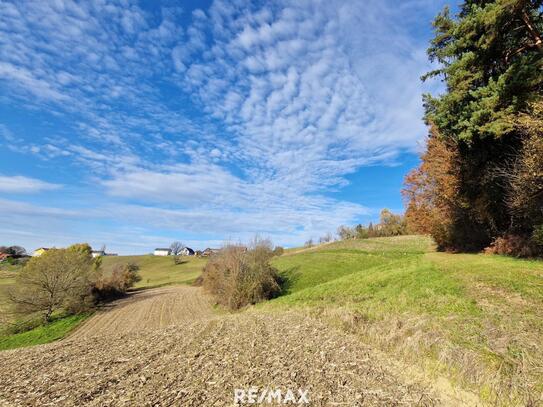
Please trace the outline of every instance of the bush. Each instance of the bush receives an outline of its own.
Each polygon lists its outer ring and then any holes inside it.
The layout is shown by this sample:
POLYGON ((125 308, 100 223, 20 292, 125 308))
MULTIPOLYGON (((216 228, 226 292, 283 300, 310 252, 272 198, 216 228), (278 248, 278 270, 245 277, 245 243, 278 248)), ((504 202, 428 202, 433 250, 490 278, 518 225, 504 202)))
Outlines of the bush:
POLYGON ((537 249, 533 243, 528 239, 522 236, 516 235, 507 235, 505 236, 496 238, 489 247, 487 247, 484 251, 489 254, 497 254, 518 257, 532 257, 536 255, 537 249))
POLYGON ((283 255, 284 251, 284 248, 280 246, 278 246, 274 248, 273 253, 274 256, 279 256, 283 255))
POLYGON ((543 249, 543 225, 538 225, 540 226, 536 226, 532 235, 532 242, 541 249, 542 247, 543 249))
POLYGON ((226 246, 219 252, 213 255, 205 267, 202 276, 202 284, 205 290, 211 293, 219 304, 233 310, 238 309, 250 304, 254 304, 277 296, 281 290, 281 281, 276 269, 271 266, 269 262, 273 255, 271 243, 266 240, 255 239, 249 251, 240 246, 230 245, 226 246))
POLYGON ((138 273, 139 269, 138 265, 134 263, 128 263, 123 265, 117 265, 109 276, 102 276, 98 279, 93 288, 93 293, 96 300, 104 301, 105 300, 117 298, 123 296, 136 282, 141 281, 141 277, 138 273))

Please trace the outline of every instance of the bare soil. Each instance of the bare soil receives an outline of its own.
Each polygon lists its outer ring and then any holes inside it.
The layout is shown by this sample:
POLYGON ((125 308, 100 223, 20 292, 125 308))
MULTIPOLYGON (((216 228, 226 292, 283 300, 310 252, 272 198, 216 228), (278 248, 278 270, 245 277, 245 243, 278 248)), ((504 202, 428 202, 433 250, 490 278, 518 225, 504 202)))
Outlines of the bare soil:
POLYGON ((453 400, 435 387, 411 378, 394 363, 351 336, 308 316, 293 312, 281 313, 244 312, 227 315, 213 315, 211 305, 199 289, 190 287, 144 291, 120 302, 113 308, 97 315, 69 338, 52 344, 0 352, 0 406, 72 406, 76 405, 103 406, 221 406, 234 404, 234 390, 253 387, 279 389, 308 390, 311 405, 321 406, 344 405, 354 406, 371 405, 460 405, 459 400, 453 400))
POLYGON ((90 337, 153 330, 173 325, 183 325, 187 323, 213 316, 212 308, 209 299, 197 289, 187 286, 179 286, 146 290, 135 292, 124 298, 109 305, 84 324, 70 336, 74 339, 80 339, 90 337))

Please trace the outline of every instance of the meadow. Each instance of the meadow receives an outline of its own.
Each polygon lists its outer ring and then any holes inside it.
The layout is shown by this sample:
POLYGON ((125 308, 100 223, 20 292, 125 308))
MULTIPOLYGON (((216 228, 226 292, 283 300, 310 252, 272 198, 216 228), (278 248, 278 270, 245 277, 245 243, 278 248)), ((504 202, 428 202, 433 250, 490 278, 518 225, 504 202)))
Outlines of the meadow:
POLYGON ((543 389, 543 262, 538 260, 524 260, 494 255, 436 253, 430 240, 419 236, 341 241, 283 256, 273 261, 288 282, 283 296, 259 306, 260 310, 300 309, 356 334, 364 341, 422 367, 428 372, 446 375, 455 382, 476 391, 483 399, 492 402, 505 399, 525 403, 537 400, 543 389))
POLYGON ((108 256, 102 257, 102 266, 105 273, 110 272, 115 266, 130 263, 136 264, 140 267, 139 274, 142 280, 135 284, 135 289, 145 289, 177 284, 191 284, 200 274, 207 260, 206 258, 188 257, 183 257, 181 264, 175 264, 172 257, 164 257, 149 255, 139 255, 137 256, 108 256))

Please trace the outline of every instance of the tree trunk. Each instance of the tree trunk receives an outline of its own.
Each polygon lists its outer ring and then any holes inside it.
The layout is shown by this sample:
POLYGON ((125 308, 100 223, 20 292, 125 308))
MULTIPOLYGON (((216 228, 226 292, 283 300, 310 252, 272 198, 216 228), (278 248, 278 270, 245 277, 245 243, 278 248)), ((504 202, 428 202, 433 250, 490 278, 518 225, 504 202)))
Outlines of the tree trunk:
POLYGON ((534 41, 533 47, 534 46, 541 52, 543 52, 543 40, 541 36, 541 32, 540 34, 537 29, 532 22, 529 15, 528 14, 524 8, 522 11, 522 19, 530 34, 533 37, 534 41))

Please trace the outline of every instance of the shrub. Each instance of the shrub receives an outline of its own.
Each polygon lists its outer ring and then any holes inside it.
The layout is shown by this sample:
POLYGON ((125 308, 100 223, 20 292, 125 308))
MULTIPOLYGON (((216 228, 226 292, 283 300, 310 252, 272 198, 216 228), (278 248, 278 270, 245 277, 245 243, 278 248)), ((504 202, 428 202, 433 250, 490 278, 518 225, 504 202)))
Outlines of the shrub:
POLYGON ((277 296, 281 292, 280 279, 276 269, 271 266, 269 262, 273 255, 271 243, 266 240, 255 239, 248 251, 243 247, 232 245, 228 245, 219 252, 213 255, 205 267, 202 276, 203 287, 215 297, 217 303, 233 310, 238 309, 250 304, 254 304, 277 296))
POLYGON ((134 263, 128 263, 123 265, 117 265, 109 276, 102 275, 100 279, 98 279, 93 288, 94 297, 98 300, 106 300, 119 297, 125 294, 136 282, 141 281, 141 277, 138 272, 140 267, 134 263))
POLYGON ((532 242, 541 249, 542 247, 543 249, 543 225, 538 225, 540 226, 536 226, 532 235, 532 242))
POLYGON ((274 248, 273 253, 274 256, 281 256, 284 252, 284 248, 280 246, 278 246, 274 248))
POLYGON ((537 249, 531 241, 525 237, 517 235, 505 235, 505 236, 496 238, 489 247, 485 248, 485 253, 505 255, 519 257, 531 257, 536 255, 537 249))

